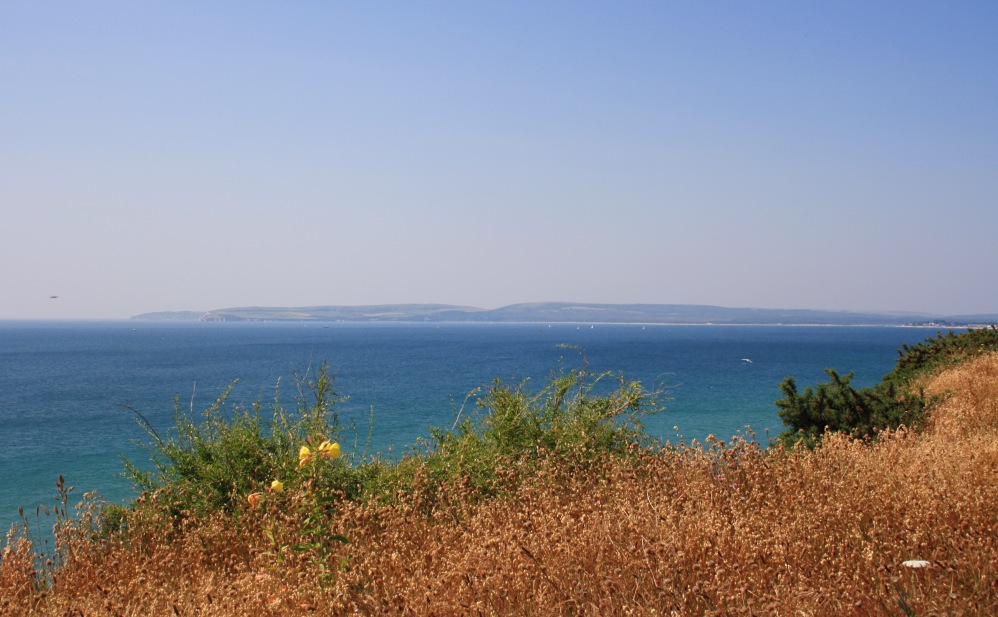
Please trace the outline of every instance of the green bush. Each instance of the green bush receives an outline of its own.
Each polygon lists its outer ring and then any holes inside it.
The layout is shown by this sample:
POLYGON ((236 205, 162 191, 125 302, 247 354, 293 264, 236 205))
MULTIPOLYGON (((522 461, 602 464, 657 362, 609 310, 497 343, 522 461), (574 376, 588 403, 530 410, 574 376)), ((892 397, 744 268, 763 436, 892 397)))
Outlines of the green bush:
POLYGON ((895 368, 886 378, 899 385, 906 385, 924 375, 944 367, 956 365, 982 353, 998 352, 998 328, 993 326, 955 333, 951 330, 945 334, 938 332, 936 336, 914 345, 903 345, 895 368))
POLYGON ((780 437, 782 442, 789 445, 801 440, 809 447, 813 447, 825 431, 845 432, 860 438, 874 437, 877 432, 902 426, 919 426, 925 417, 926 402, 922 393, 914 394, 900 390, 892 381, 885 381, 873 387, 857 389, 851 385, 852 373, 842 376, 832 369, 825 369, 830 381, 819 384, 814 388, 807 386, 802 394, 798 392, 795 380, 788 376, 779 386, 785 397, 776 402, 782 422, 789 427, 780 437))
POLYGON ((596 374, 580 369, 553 375, 549 383, 535 393, 528 390, 526 381, 510 386, 497 379, 475 402, 476 414, 456 423, 452 430, 431 429, 431 439, 421 457, 423 463, 435 477, 443 479, 464 478, 486 495, 498 488, 497 470, 506 468, 505 462, 516 462, 526 469, 522 464, 545 457, 555 457, 571 466, 582 465, 605 456, 626 455, 634 444, 643 444, 650 441, 643 431, 642 416, 661 410, 656 393, 646 391, 639 382, 625 380, 623 376, 610 373, 596 374))
POLYGON ((959 333, 949 332, 910 346, 905 344, 899 351, 899 358, 894 369, 874 386, 856 390, 851 384, 852 373, 842 376, 830 369, 825 370, 831 380, 806 389, 800 393, 793 377, 787 377, 779 386, 785 397, 775 402, 781 419, 788 428, 778 439, 787 446, 802 441, 810 447, 814 446, 826 430, 847 433, 863 438, 875 437, 878 432, 906 426, 918 429, 923 423, 931 403, 917 386, 919 379, 940 369, 958 364, 978 354, 998 351, 998 329, 992 326, 959 333))
MULTIPOLYGON (((332 385, 332 376, 328 366, 323 365, 313 378, 298 379, 297 409, 291 414, 275 400, 270 418, 265 418, 262 405, 258 402, 248 409, 237 406, 229 412, 228 400, 235 383, 231 384, 198 418, 182 408, 179 398, 175 398, 173 425, 162 437, 136 410, 137 418, 153 440, 144 446, 150 451, 152 470, 146 470, 125 458, 125 475, 141 490, 155 493, 178 513, 201 514, 220 511, 233 512, 245 506, 245 496, 268 486, 274 479, 292 483, 300 476, 297 472, 299 448, 306 443, 316 447, 321 440, 335 440, 341 429, 336 415, 332 410, 339 397, 332 385)), ((319 482, 339 488, 350 485, 349 479, 344 477, 343 465, 331 466, 319 482)))
POLYGON ((262 404, 228 410, 231 385, 197 419, 175 399, 174 424, 162 437, 137 411, 136 415, 152 439, 147 446, 153 467, 147 471, 126 459, 126 474, 140 490, 155 494, 157 504, 166 504, 175 515, 197 515, 215 512, 238 512, 250 507, 246 497, 255 493, 266 495, 273 480, 279 480, 290 491, 301 489, 324 498, 324 509, 340 498, 389 499, 420 484, 427 495, 435 495, 449 483, 461 481, 482 496, 494 494, 499 487, 498 474, 508 472, 509 464, 553 456, 577 466, 608 455, 624 455, 634 444, 648 441, 639 418, 658 410, 656 394, 645 391, 640 384, 610 373, 593 374, 584 369, 558 372, 539 392, 528 391, 526 380, 513 387, 497 380, 474 400, 474 413, 469 417, 460 412, 451 430, 430 428, 430 439, 424 440, 399 461, 355 457, 299 468, 299 449, 307 444, 314 453, 322 440, 335 440, 341 431, 334 405, 338 400, 328 367, 322 366, 314 380, 300 380, 296 411, 289 413, 275 400, 270 418, 264 416, 262 404))

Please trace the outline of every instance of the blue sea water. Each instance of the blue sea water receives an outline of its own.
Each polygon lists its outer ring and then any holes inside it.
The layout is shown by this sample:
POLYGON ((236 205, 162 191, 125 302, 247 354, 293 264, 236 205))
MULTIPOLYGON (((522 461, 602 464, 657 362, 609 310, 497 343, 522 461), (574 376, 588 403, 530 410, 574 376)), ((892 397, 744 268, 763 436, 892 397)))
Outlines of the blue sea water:
POLYGON ((0 322, 0 528, 6 530, 18 517, 18 505, 33 517, 38 504, 54 505, 55 483, 61 473, 77 495, 96 489, 108 501, 127 501, 135 495, 121 473, 120 454, 142 464, 149 456, 134 442, 148 439, 124 405, 140 410, 160 432, 170 426, 175 396, 197 412, 208 406, 233 379, 239 381, 229 401, 248 403, 280 397, 286 406, 293 405, 294 376, 326 361, 336 372, 335 388, 349 399, 338 406, 341 422, 355 422, 359 430, 340 439, 346 452, 363 447, 373 409, 375 451, 395 457, 433 426, 449 427, 468 392, 499 377, 513 382, 528 378, 538 389, 558 366, 579 367, 586 361, 591 371, 618 371, 651 389, 664 388, 666 411, 645 421, 650 436, 677 441, 676 425, 685 440, 713 434, 725 440, 748 425, 763 439, 782 430, 773 402, 781 396, 777 384, 790 374, 802 385, 823 381, 825 367, 854 372, 857 385, 872 384, 893 367, 900 346, 934 336, 935 330, 881 327, 712 326, 517 324, 347 324, 285 323, 0 322))

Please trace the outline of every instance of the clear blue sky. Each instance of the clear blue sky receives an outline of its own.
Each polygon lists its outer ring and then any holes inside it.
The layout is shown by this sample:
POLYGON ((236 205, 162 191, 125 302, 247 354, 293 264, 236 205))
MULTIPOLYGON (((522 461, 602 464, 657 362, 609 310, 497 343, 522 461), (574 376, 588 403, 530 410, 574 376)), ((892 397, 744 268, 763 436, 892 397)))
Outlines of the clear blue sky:
POLYGON ((921 311, 948 314, 998 311, 998 1, 976 2, 103 2, 1 2, 0 12, 0 318, 121 318, 148 311, 257 306, 438 302, 491 308, 518 302, 688 303, 762 307, 921 311))

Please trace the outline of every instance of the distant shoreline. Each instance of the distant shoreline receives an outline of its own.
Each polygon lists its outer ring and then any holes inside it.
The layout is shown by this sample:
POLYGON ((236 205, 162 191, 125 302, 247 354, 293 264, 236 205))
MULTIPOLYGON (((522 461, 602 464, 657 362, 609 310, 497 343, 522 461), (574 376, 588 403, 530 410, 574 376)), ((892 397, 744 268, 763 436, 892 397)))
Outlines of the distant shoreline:
POLYGON ((910 312, 895 312, 887 313, 798 309, 731 308, 705 305, 655 304, 596 304, 552 302, 511 305, 494 309, 435 304, 285 307, 240 307, 202 311, 179 311, 146 313, 129 318, 135 321, 204 322, 292 322, 315 323, 498 323, 604 325, 612 324, 651 325, 861 326, 899 326, 933 328, 955 328, 978 327, 998 323, 998 314, 944 316, 910 312))

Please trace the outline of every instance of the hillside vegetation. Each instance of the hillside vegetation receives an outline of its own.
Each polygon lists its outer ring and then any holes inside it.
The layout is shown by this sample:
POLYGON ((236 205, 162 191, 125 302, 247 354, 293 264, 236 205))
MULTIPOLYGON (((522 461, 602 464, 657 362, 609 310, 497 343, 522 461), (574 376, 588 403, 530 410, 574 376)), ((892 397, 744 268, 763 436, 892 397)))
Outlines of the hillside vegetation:
MULTIPOLYGON (((78 516, 57 513, 58 550, 39 561, 22 530, 11 530, 0 563, 0 615, 294 615, 327 614, 472 615, 998 615, 998 355, 989 345, 971 346, 968 337, 927 342, 916 350, 932 359, 907 372, 908 388, 929 403, 917 430, 902 425, 857 438, 850 430, 823 433, 812 442, 765 449, 748 435, 724 441, 651 447, 641 441, 640 414, 658 409, 653 396, 625 379, 576 371, 558 375, 540 392, 496 382, 480 399, 474 415, 440 431, 416 453, 398 463, 350 461, 335 445, 335 394, 322 372, 308 383, 311 398, 294 414, 276 408, 274 421, 261 422, 259 409, 223 415, 224 397, 202 422, 179 415, 177 430, 152 441, 158 472, 136 478, 149 489, 131 509, 118 510, 87 501, 78 516)), ((897 370, 913 368, 904 354, 897 370)))

